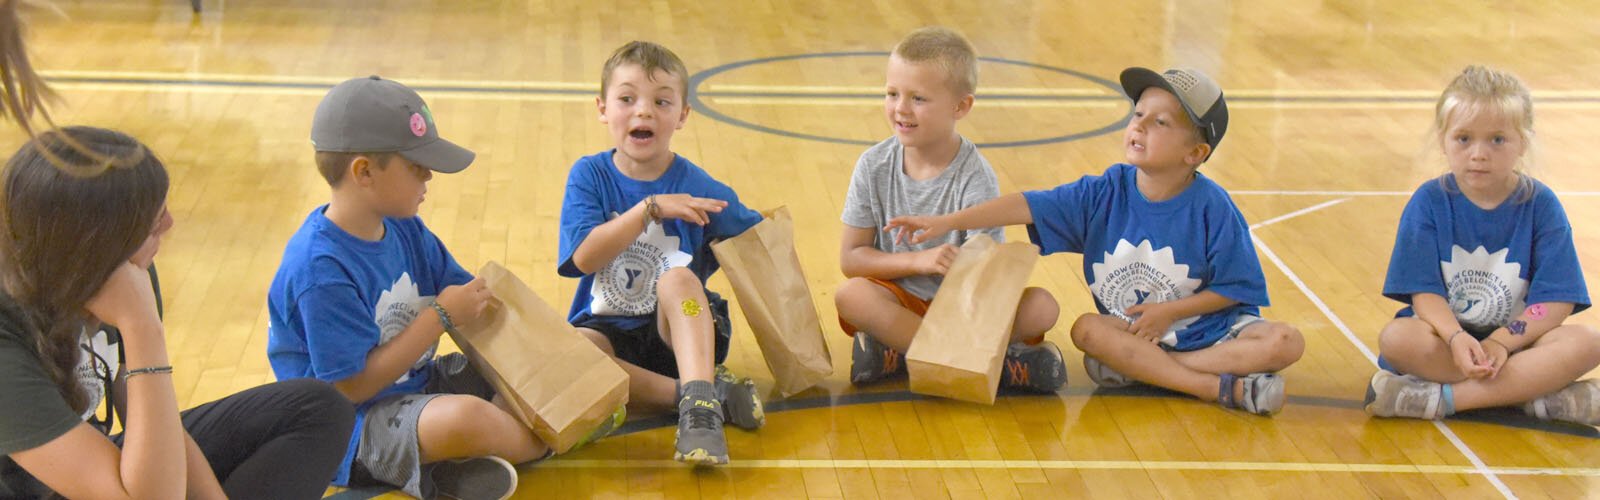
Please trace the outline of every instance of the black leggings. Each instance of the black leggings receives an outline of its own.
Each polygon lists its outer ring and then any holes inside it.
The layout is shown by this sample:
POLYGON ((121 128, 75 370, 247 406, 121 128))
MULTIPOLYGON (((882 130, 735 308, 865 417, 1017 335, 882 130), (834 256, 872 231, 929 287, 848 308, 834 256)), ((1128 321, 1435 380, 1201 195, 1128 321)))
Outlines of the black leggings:
MULTIPOLYGON (((313 499, 322 497, 342 460, 347 449, 354 419, 354 405, 328 384, 311 379, 294 379, 257 387, 181 412, 182 424, 202 451, 230 499, 264 498, 313 499)), ((120 446, 123 436, 119 434, 112 439, 120 446)))

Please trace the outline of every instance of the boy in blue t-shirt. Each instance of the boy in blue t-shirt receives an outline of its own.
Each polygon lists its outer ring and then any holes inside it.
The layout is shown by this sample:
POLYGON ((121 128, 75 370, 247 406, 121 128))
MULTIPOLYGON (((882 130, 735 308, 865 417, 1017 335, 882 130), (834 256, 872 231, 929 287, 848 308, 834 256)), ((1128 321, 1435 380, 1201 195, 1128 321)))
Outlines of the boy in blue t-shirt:
POLYGON ((561 213, 558 273, 565 277, 580 278, 568 319, 584 335, 614 357, 630 376, 630 406, 649 409, 676 408, 679 417, 674 459, 699 465, 725 464, 729 459, 723 421, 745 429, 757 429, 765 422, 761 402, 753 381, 735 378, 719 366, 727 354, 730 335, 726 302, 705 289, 705 280, 720 267, 709 246, 713 241, 737 236, 760 221, 762 216, 741 204, 733 190, 669 148, 672 136, 688 119, 686 68, 676 55, 658 44, 634 41, 616 50, 602 69, 602 92, 596 103, 615 148, 578 159, 569 175, 561 213))
POLYGON ((316 110, 311 133, 319 172, 332 187, 332 201, 313 210, 288 243, 269 291, 268 356, 278 379, 310 377, 329 382, 357 406, 356 425, 334 484, 351 486, 390 485, 416 497, 505 498, 515 489, 517 475, 511 464, 546 457, 550 449, 501 406, 493 389, 457 354, 434 358, 438 339, 446 330, 478 320, 492 296, 483 283, 464 271, 416 215, 433 172, 455 173, 469 166, 475 154, 440 137, 428 107, 415 92, 399 83, 374 76, 346 81, 330 90, 316 110))
POLYGON ((1385 296, 1406 304, 1380 334, 1380 368, 1370 382, 1365 409, 1375 416, 1438 419, 1462 410, 1518 404, 1535 417, 1600 426, 1600 379, 1576 380, 1600 364, 1600 331, 1586 325, 1566 324, 1569 317, 1591 306, 1567 216, 1552 190, 1524 172, 1525 155, 1535 139, 1531 93, 1513 74, 1472 65, 1456 77, 1439 98, 1431 137, 1441 148, 1450 172, 1420 185, 1402 213, 1383 291, 1385 296))
POLYGON ((1120 77, 1125 93, 1135 100, 1134 114, 1124 133, 1124 152, 1128 163, 1113 165, 1100 176, 1089 176, 1051 190, 1007 195, 968 209, 943 216, 894 218, 887 227, 902 229, 898 237, 921 241, 949 231, 1027 223, 1030 237, 1043 253, 1082 252, 1084 272, 1100 313, 1080 316, 1070 331, 1075 345, 1085 352, 1085 367, 1091 379, 1103 387, 1121 387, 1138 380, 1257 414, 1270 415, 1280 410, 1285 398, 1283 380, 1274 373, 1298 360, 1304 348, 1300 333, 1289 325, 1260 319, 1258 307, 1269 304, 1265 283, 1246 222, 1223 189, 1196 170, 1213 153, 1227 127, 1227 108, 1220 88, 1208 76, 1193 70, 1169 70, 1162 75, 1143 68, 1128 68, 1120 77))

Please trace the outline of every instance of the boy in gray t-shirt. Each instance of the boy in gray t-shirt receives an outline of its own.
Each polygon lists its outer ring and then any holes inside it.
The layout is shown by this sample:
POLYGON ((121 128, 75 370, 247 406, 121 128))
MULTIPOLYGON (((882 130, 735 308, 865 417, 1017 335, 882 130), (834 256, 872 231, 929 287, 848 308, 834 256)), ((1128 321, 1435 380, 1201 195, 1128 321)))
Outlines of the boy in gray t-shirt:
MULTIPOLYGON (((915 30, 895 47, 888 64, 884 111, 895 135, 863 152, 856 165, 842 215, 841 269, 848 278, 835 295, 841 328, 853 338, 851 381, 860 384, 904 372, 904 355, 962 242, 979 233, 1004 241, 1000 228, 951 233, 943 238, 913 245, 881 231, 894 216, 948 214, 999 196, 996 174, 972 142, 958 135, 954 125, 972 109, 976 84, 976 55, 968 41, 949 29, 933 27, 915 30)), ((1053 392, 1065 383, 1066 373, 1059 347, 1042 339, 1058 318, 1059 306, 1049 293, 1039 288, 1027 288, 1024 293, 1016 315, 1001 385, 1039 392, 1053 392)))

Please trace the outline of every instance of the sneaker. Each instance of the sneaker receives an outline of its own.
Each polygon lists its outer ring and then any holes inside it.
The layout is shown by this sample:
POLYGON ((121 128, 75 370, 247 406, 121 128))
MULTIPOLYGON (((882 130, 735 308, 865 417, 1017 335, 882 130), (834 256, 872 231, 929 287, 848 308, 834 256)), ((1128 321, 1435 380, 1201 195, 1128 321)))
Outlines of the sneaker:
POLYGON ((852 353, 851 374, 851 383, 860 385, 892 376, 906 373, 904 354, 888 347, 877 341, 864 332, 857 332, 854 338, 852 353))
POLYGON ((1600 379, 1579 380, 1558 391, 1540 397, 1525 404, 1524 409, 1527 414, 1545 420, 1558 420, 1592 426, 1600 426, 1600 379))
POLYGON ((764 408, 756 384, 747 377, 737 377, 722 365, 717 365, 714 379, 714 386, 717 398, 723 406, 725 421, 736 427, 747 430, 755 430, 761 428, 765 422, 764 408))
POLYGON ((1221 375, 1218 403, 1227 408, 1240 409, 1253 414, 1267 416, 1278 413, 1284 405, 1286 398, 1284 379, 1276 374, 1263 372, 1250 374, 1242 377, 1229 374, 1221 375), (1233 397, 1233 388, 1236 380, 1239 384, 1242 398, 1236 402, 1233 397))
POLYGON ((1411 375, 1399 375, 1387 370, 1378 370, 1372 378, 1365 399, 1365 409, 1370 415, 1382 417, 1404 417, 1424 419, 1441 419, 1444 415, 1444 405, 1442 401, 1442 385, 1411 375))
POLYGON ((1000 383, 1002 387, 1027 390, 1042 393, 1054 393, 1068 380, 1062 353, 1055 344, 1046 341, 1032 347, 1021 343, 1012 344, 1007 348, 1000 383))
POLYGON ((693 381, 684 385, 679 405, 679 420, 675 435, 675 460, 699 466, 727 464, 729 460, 726 439, 723 432, 723 405, 715 398, 715 390, 711 383, 703 381, 693 381))
POLYGON ((517 471, 508 461, 496 456, 483 456, 459 460, 454 460, 437 463, 432 467, 431 474, 435 492, 440 496, 462 500, 503 500, 509 498, 516 489, 518 481, 517 471))
POLYGON ((1099 361, 1095 358, 1085 354, 1083 358, 1085 370, 1090 379, 1098 386, 1104 388, 1119 388, 1131 386, 1138 382, 1113 370, 1099 361))
POLYGON ((616 411, 607 419, 601 422, 597 428, 574 445, 568 451, 575 450, 587 445, 607 436, 621 426, 626 420, 626 402, 618 407, 616 411))

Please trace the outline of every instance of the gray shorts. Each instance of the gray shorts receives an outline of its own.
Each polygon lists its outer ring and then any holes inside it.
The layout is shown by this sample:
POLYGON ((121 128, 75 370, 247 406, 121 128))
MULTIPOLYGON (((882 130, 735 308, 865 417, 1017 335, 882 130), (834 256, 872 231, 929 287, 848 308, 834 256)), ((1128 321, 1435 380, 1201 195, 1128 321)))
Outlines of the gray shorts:
POLYGON ((432 366, 430 380, 423 393, 390 396, 376 402, 367 410, 350 474, 350 486, 355 487, 384 485, 398 488, 412 496, 426 499, 434 497, 431 481, 427 481, 421 461, 417 426, 421 411, 433 398, 448 394, 464 394, 492 400, 495 395, 493 387, 473 369, 465 356, 458 352, 436 357, 432 366))
MULTIPOLYGON (((1238 314, 1227 332, 1215 342, 1210 345, 1205 346, 1194 349, 1188 352, 1216 346, 1224 342, 1238 338, 1238 337, 1246 327, 1256 323, 1266 321, 1258 316, 1247 314, 1238 314)), ((1162 342, 1161 346, 1165 351, 1172 352, 1176 352, 1175 348, 1162 342)))

